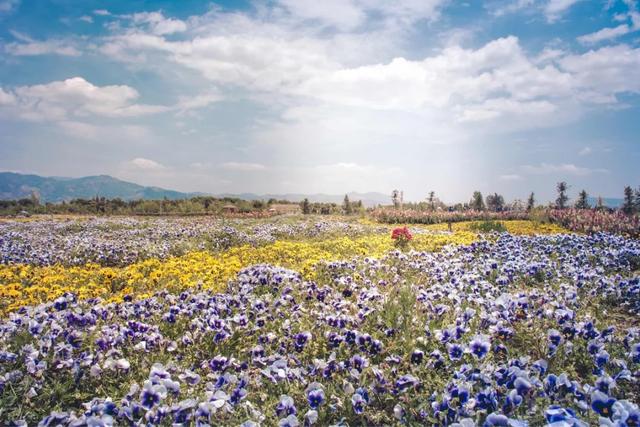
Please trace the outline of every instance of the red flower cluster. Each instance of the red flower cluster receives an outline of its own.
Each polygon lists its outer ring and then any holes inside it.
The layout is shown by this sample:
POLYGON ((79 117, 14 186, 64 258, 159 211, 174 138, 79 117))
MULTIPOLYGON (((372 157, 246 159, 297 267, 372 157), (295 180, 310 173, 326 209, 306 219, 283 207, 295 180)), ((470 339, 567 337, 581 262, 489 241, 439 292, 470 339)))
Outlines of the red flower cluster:
POLYGON ((392 239, 397 240, 401 240, 410 241, 413 237, 408 228, 405 226, 406 227, 399 228, 395 228, 392 232, 392 239))

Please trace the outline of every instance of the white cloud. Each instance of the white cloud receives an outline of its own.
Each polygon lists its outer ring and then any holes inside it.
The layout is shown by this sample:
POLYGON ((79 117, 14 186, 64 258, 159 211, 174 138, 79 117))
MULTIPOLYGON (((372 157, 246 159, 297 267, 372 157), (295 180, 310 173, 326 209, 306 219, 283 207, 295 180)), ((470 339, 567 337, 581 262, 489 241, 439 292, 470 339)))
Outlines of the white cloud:
POLYGON ((52 55, 71 56, 81 56, 80 50, 70 42, 65 40, 52 39, 41 41, 35 40, 27 35, 14 31, 9 31, 18 41, 5 44, 4 49, 8 54, 16 56, 32 56, 52 54, 52 55))
POLYGON ((161 171, 166 169, 165 166, 153 160, 145 158, 134 158, 128 163, 132 166, 139 169, 147 171, 161 171))
POLYGON ((509 14, 520 11, 524 9, 530 8, 534 6, 536 0, 509 0, 505 1, 490 3, 488 7, 491 13, 495 16, 501 16, 509 14))
POLYGON ((346 30, 352 29, 362 25, 366 18, 366 13, 355 2, 347 0, 325 0, 320 2, 313 0, 278 0, 278 3, 284 7, 291 13, 304 20, 305 19, 317 20, 327 25, 346 30))
POLYGON ((599 42, 616 38, 621 36, 627 34, 632 31, 630 27, 625 24, 623 24, 616 27, 610 28, 604 28, 596 32, 585 35, 578 37, 578 41, 585 44, 594 44, 599 42))
POLYGON ((193 96, 187 96, 181 97, 175 107, 178 111, 178 114, 182 114, 186 112, 191 110, 204 108, 214 103, 219 102, 225 98, 216 90, 210 90, 210 91, 201 93, 193 96))
POLYGON ((628 21, 630 22, 613 27, 604 28, 598 31, 578 37, 578 41, 584 44, 596 44, 605 41, 612 40, 617 38, 640 30, 640 12, 637 11, 637 2, 626 2, 629 8, 628 13, 620 14, 613 17, 617 21, 628 21))
POLYGON ((617 45, 604 47, 597 50, 592 50, 580 55, 567 55, 558 61, 561 68, 572 75, 573 84, 576 89, 575 97, 589 103, 617 103, 616 95, 622 93, 640 93, 640 48, 633 48, 626 45, 617 45))
POLYGON ((223 169, 231 171, 239 171, 243 172, 258 171, 262 171, 267 169, 266 165, 256 163, 236 162, 227 162, 220 165, 223 169))
POLYGON ((136 33, 112 37, 102 48, 103 53, 119 59, 142 61, 146 60, 137 54, 148 52, 158 52, 167 54, 168 60, 200 72, 205 77, 218 83, 235 84, 262 90, 280 90, 295 85, 321 71, 335 68, 339 65, 330 60, 323 51, 324 47, 319 42, 302 38, 295 40, 287 40, 257 35, 243 34, 227 36, 217 36, 197 37, 189 41, 172 42, 156 35, 136 33))
POLYGON ((547 101, 536 101, 526 102, 503 98, 496 98, 485 101, 482 104, 466 107, 462 112, 458 119, 460 122, 475 122, 495 119, 500 117, 512 115, 519 116, 525 116, 548 115, 557 111, 557 106, 547 101))
POLYGON ((12 93, 6 92, 1 88, 0 89, 0 106, 5 105, 11 105, 15 103, 16 102, 16 98, 15 97, 12 93))
POLYGON ((499 178, 504 181, 517 181, 522 180, 522 176, 517 174, 504 174, 506 175, 501 175, 499 178))
POLYGON ((21 2, 20 0, 0 0, 0 13, 9 13, 16 9, 17 9, 21 2))
POLYGON ((91 16, 87 15, 83 15, 78 19, 84 22, 91 23, 93 23, 93 18, 91 16))
POLYGON ((185 22, 177 19, 167 18, 160 12, 142 12, 131 15, 131 18, 135 24, 145 24, 154 35, 166 35, 187 31, 187 26, 185 22))
POLYGON ((93 11, 94 16, 95 15, 102 16, 108 16, 112 14, 107 10, 105 9, 97 9, 93 11))
MULTIPOLYGON (((336 140, 347 141, 350 147, 360 147, 364 141, 377 141, 381 144, 401 139, 423 144, 450 144, 507 132, 555 126, 577 119, 588 110, 619 105, 618 96, 623 93, 640 93, 640 68, 634 62, 640 51, 624 45, 617 51, 595 50, 584 53, 573 53, 564 46, 554 43, 540 52, 525 52, 518 38, 512 36, 496 39, 476 48, 465 48, 455 41, 443 48, 422 56, 403 54, 402 46, 409 28, 396 25, 399 16, 407 13, 394 12, 393 23, 372 23, 373 9, 387 7, 381 2, 362 2, 354 0, 339 6, 360 8, 365 13, 346 17, 344 22, 331 22, 332 16, 324 17, 333 3, 320 4, 280 2, 275 8, 266 8, 255 14, 228 13, 215 9, 205 15, 186 19, 187 30, 178 37, 158 35, 145 25, 116 29, 99 48, 104 54, 142 69, 193 71, 216 87, 221 97, 232 98, 240 94, 267 108, 272 117, 249 134, 253 144, 264 143, 282 150, 285 157, 303 141, 308 152, 326 153, 336 140), (597 66, 579 65, 597 61, 597 66), (371 51, 373 45, 381 51, 371 51)), ((210 99, 205 94, 179 101, 183 105, 206 105, 217 100, 218 92, 210 99)), ((437 6, 418 15, 437 20, 440 2, 437 6)), ((558 16, 570 7, 549 6, 558 16)), ((539 13, 548 3, 537 2, 531 6, 539 13)))
POLYGON ((135 89, 124 85, 102 86, 96 86, 80 77, 75 77, 66 80, 31 86, 20 86, 8 92, 3 92, 3 98, 11 97, 15 100, 10 104, 11 112, 24 119, 39 121, 59 121, 92 116, 115 117, 131 117, 168 111, 170 107, 154 105, 136 104, 135 102, 139 95, 135 89))
POLYGON ((566 55, 568 53, 561 49, 550 47, 545 47, 537 56, 534 60, 534 63, 538 64, 548 64, 566 55))
POLYGON ((565 164, 552 164, 544 162, 538 165, 526 165, 522 166, 522 170, 526 173, 530 174, 543 175, 552 174, 582 176, 586 176, 595 173, 606 173, 609 171, 600 168, 594 169, 576 166, 575 164, 563 163, 565 164))
POLYGON ((500 17, 505 15, 519 12, 528 14, 535 13, 542 13, 546 18, 547 22, 552 23, 557 21, 575 4, 583 0, 490 0, 485 5, 486 9, 494 16, 500 17))
POLYGON ((545 14, 549 22, 554 22, 558 20, 566 11, 581 0, 549 0, 544 9, 545 14))
POLYGON ((581 149, 578 154, 581 156, 585 156, 589 155, 594 151, 589 147, 588 146, 581 149))
POLYGON ((615 103, 617 93, 637 91, 638 86, 628 77, 639 73, 634 63, 639 57, 638 51, 626 46, 616 47, 621 57, 605 62, 609 70, 597 79, 591 78, 592 70, 574 64, 611 56, 615 53, 602 50, 578 54, 570 54, 560 50, 544 50, 542 57, 529 58, 522 49, 518 39, 512 36, 494 40, 475 50, 452 46, 421 60, 408 60, 399 56, 387 63, 346 67, 328 51, 328 45, 317 39, 300 37, 294 40, 265 34, 246 33, 198 36, 188 41, 171 41, 159 36, 137 32, 112 37, 102 49, 110 55, 122 58, 153 52, 163 54, 167 60, 200 72, 206 78, 218 84, 232 84, 256 91, 264 91, 281 95, 309 98, 340 105, 406 111, 415 111, 427 108, 451 108, 451 115, 463 121, 496 118, 506 114, 548 114, 556 111, 558 102, 593 103, 615 103), (610 78, 627 74, 627 81, 610 78))
POLYGON ((397 25, 404 25, 423 20, 433 21, 439 18, 440 8, 445 2, 444 0, 402 0, 391 2, 384 0, 326 0, 322 1, 308 0, 276 0, 278 4, 288 11, 292 16, 302 21, 311 20, 318 22, 323 26, 333 27, 342 31, 354 30, 373 20, 379 19, 386 20, 386 24, 397 25))

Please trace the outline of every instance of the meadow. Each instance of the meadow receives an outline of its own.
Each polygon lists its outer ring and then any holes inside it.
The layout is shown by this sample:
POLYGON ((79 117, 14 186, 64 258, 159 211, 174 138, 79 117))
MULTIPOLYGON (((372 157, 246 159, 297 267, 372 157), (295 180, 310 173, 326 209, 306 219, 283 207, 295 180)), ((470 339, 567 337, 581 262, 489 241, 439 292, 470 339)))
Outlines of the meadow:
POLYGON ((640 426, 640 243, 637 239, 637 223, 622 224, 614 218, 551 212, 552 221, 529 220, 529 216, 443 219, 385 212, 367 216, 282 216, 241 219, 216 218, 44 217, 0 221, 0 425, 86 426, 139 425, 320 426, 436 425, 441 426, 640 426))

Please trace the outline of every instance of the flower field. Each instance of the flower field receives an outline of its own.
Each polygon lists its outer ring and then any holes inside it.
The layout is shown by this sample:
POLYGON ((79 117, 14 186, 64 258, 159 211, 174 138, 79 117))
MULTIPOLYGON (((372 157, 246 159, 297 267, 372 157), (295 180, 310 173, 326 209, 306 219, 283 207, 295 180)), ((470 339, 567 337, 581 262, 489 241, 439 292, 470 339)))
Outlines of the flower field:
POLYGON ((456 222, 448 232, 447 224, 417 225, 399 229, 365 221, 279 219, 223 222, 191 218, 176 220, 135 220, 123 218, 0 223, 0 424, 58 426, 165 425, 294 426, 301 425, 580 426, 596 425, 633 426, 640 422, 640 241, 617 234, 573 234, 555 224, 539 224, 523 220, 501 222, 506 232, 481 232, 474 222, 456 222))
POLYGON ((371 212, 372 219, 379 223, 392 224, 418 224, 437 225, 449 223, 455 224, 460 222, 468 224, 475 221, 501 221, 507 223, 528 222, 532 219, 543 225, 556 225, 565 229, 582 233, 591 233, 604 232, 627 235, 636 238, 640 236, 640 216, 636 214, 632 215, 626 215, 620 211, 610 212, 606 210, 586 209, 537 209, 532 212, 518 211, 506 211, 498 212, 469 210, 465 211, 426 211, 379 208, 371 212))
POLYGON ((550 219, 556 223, 571 230, 587 233, 602 232, 608 232, 620 234, 624 234, 636 237, 640 237, 640 215, 626 215, 621 212, 610 213, 594 210, 588 210, 568 209, 566 210, 554 210, 550 212, 550 219))
POLYGON ((398 224, 436 224, 446 222, 453 222, 489 220, 528 220, 529 214, 523 211, 507 211, 501 212, 479 211, 472 210, 466 211, 429 211, 409 210, 382 208, 377 208, 371 214, 372 218, 381 223, 398 224))

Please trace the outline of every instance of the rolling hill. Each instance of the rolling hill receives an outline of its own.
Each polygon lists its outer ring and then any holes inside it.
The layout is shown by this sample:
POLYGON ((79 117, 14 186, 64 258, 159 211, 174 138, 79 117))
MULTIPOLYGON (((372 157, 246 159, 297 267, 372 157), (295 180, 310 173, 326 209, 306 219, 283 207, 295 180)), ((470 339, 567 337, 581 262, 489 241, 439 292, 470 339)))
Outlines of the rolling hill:
POLYGON ((124 200, 149 199, 182 199, 192 197, 197 193, 186 193, 155 187, 148 187, 125 181, 106 175, 90 176, 78 178, 46 177, 8 172, 0 172, 0 198, 5 200, 12 199, 27 198, 31 196, 32 192, 38 193, 42 202, 57 202, 66 201, 76 198, 92 198, 97 196, 109 198, 120 198, 124 200))
MULTIPOLYGON (((8 172, 0 172, 0 200, 12 200, 31 197, 32 192, 38 193, 42 202, 60 202, 78 198, 89 199, 97 196, 109 198, 120 198, 124 200, 134 200, 143 199, 150 200, 166 198, 172 200, 183 199, 207 194, 201 193, 186 193, 155 187, 149 187, 125 181, 106 175, 89 176, 78 178, 56 177, 45 177, 37 175, 8 172)), ((274 199, 298 202, 307 197, 311 202, 342 203, 344 195, 314 194, 264 194, 242 193, 240 194, 221 194, 214 197, 227 197, 248 200, 263 200, 274 199)), ((352 192, 347 194, 351 200, 362 200, 363 204, 368 207, 380 204, 388 204, 390 199, 387 195, 373 192, 367 193, 358 193, 352 192)))

